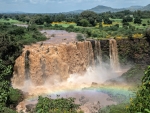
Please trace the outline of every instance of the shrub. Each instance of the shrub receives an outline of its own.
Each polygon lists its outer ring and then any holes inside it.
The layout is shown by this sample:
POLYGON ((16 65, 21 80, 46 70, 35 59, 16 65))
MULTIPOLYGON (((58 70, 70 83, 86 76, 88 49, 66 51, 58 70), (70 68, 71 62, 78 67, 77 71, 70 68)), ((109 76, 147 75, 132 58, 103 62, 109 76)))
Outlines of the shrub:
POLYGON ((145 32, 145 36, 148 38, 150 38, 150 27, 148 27, 145 32))
POLYGON ((66 98, 68 99, 64 98, 61 98, 53 99, 45 97, 41 97, 41 95, 38 100, 38 102, 36 106, 36 113, 77 113, 77 109, 78 110, 80 105, 74 103, 75 99, 76 98, 66 98))
POLYGON ((84 38, 82 34, 77 34, 76 39, 79 41, 83 41, 84 39, 84 38))
POLYGON ((130 101, 131 100, 129 108, 129 112, 132 113, 137 113, 135 112, 144 113, 149 113, 150 111, 150 106, 149 102, 150 98, 150 66, 148 66, 148 68, 145 72, 145 74, 142 80, 142 85, 139 87, 137 92, 136 93, 136 97, 132 99, 131 97, 130 101))
POLYGON ((83 19, 79 21, 82 26, 85 27, 89 26, 89 23, 87 19, 83 19))
POLYGON ((10 88, 9 97, 9 99, 10 103, 11 103, 16 106, 17 104, 23 100, 23 95, 20 93, 22 92, 17 89, 10 88))

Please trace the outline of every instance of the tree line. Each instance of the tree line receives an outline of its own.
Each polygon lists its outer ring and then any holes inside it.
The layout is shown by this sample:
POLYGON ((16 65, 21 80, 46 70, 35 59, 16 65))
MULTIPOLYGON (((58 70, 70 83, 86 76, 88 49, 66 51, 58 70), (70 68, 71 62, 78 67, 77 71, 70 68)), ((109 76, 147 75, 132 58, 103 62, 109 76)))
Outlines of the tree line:
POLYGON ((49 24, 53 22, 60 22, 64 21, 69 22, 74 22, 78 24, 76 25, 87 26, 95 26, 97 22, 98 23, 103 21, 101 20, 103 20, 105 24, 110 24, 113 22, 108 18, 117 19, 123 19, 123 22, 129 22, 134 20, 134 23, 141 23, 141 19, 150 18, 150 14, 149 16, 150 11, 135 11, 133 12, 128 10, 117 12, 107 12, 98 14, 92 11, 87 11, 89 10, 85 11, 84 11, 80 14, 69 13, 65 14, 66 13, 50 14, 0 14, 0 20, 1 18, 6 19, 11 18, 17 20, 31 24, 43 25, 45 23, 49 24))

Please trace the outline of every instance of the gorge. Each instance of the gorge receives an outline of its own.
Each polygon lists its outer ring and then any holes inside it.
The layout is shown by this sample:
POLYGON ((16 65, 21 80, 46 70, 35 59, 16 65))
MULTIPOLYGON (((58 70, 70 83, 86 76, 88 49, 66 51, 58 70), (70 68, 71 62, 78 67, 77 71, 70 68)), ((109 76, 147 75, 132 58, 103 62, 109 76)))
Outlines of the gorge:
MULTIPOLYGON (((85 100, 88 99, 87 103, 80 107, 87 113, 91 113, 90 109, 94 108, 88 109, 91 104, 97 102, 95 101, 100 101, 103 107, 108 105, 120 103, 116 98, 116 95, 130 94, 129 93, 127 84, 123 85, 105 85, 105 81, 118 77, 124 72, 122 64, 128 64, 130 61, 141 64, 149 63, 149 48, 148 50, 149 43, 145 39, 125 40, 120 40, 110 39, 108 40, 89 40, 81 42, 74 42, 59 44, 39 43, 25 46, 22 53, 16 60, 14 68, 14 72, 12 80, 12 84, 14 88, 18 88, 23 91, 28 93, 26 99, 20 105, 21 107, 17 109, 25 109, 25 105, 32 104, 36 104, 38 95, 50 96, 56 99, 56 95, 59 94, 63 97, 72 96, 79 100, 82 96, 86 97, 85 100), (136 45, 138 45, 138 50, 134 51, 133 55, 133 50, 136 45), (119 58, 126 57, 124 60, 119 62, 119 58), (110 90, 114 89, 115 93, 114 92, 110 94, 110 90), (95 99, 92 98, 91 95, 95 95, 95 99), (88 88, 92 87, 92 90, 88 89, 88 88), (132 44, 136 42, 136 44, 132 44)), ((121 82, 124 83, 123 79, 121 82)), ((123 101, 127 99, 125 98, 123 101)), ((76 102, 80 103, 79 101, 76 102)))

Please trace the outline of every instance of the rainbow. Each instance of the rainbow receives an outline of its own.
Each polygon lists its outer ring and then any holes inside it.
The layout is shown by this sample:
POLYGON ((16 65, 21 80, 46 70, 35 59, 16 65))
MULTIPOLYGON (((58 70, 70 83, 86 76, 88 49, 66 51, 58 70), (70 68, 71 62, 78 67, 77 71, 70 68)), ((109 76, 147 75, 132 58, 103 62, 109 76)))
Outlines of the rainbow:
POLYGON ((32 95, 27 98, 26 101, 36 101, 38 100, 38 96, 40 96, 40 95, 44 97, 56 98, 58 94, 59 95, 61 96, 59 97, 63 96, 61 97, 67 98, 66 94, 67 96, 68 92, 70 94, 71 92, 71 94, 75 93, 80 94, 82 92, 83 92, 93 95, 96 93, 97 93, 97 95, 101 93, 108 95, 113 101, 117 101, 121 99, 119 98, 123 98, 125 99, 121 101, 128 102, 129 102, 129 99, 134 96, 134 91, 131 86, 127 85, 102 85, 100 86, 96 86, 90 87, 80 88, 64 89, 58 89, 60 90, 56 89, 58 90, 48 92, 38 95, 35 96, 34 94, 32 97, 32 95))

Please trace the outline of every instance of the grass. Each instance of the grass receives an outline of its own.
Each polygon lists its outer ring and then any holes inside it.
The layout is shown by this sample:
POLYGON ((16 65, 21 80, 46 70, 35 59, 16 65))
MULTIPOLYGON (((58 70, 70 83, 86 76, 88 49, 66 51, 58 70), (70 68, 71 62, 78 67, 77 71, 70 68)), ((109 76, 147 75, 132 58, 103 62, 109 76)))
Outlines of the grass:
POLYGON ((22 22, 17 20, 9 19, 0 19, 0 23, 7 23, 16 24, 20 24, 24 22, 22 22))
MULTIPOLYGON (((66 21, 60 22, 54 22, 53 21, 52 26, 58 25, 59 26, 63 26, 61 27, 66 28, 70 26, 71 25, 75 26, 73 27, 75 28, 79 28, 83 29, 82 28, 87 30, 88 28, 91 33, 90 37, 101 39, 102 38, 106 38, 115 37, 119 39, 124 38, 128 38, 128 34, 130 33, 130 30, 124 27, 122 23, 122 19, 114 19, 110 18, 111 21, 112 19, 112 24, 104 24, 104 22, 102 22, 103 28, 99 28, 99 23, 95 24, 97 25, 93 27, 89 27, 77 26, 77 24, 73 22, 64 22, 66 21), (116 26, 114 25, 119 24, 119 28, 118 29, 114 28, 113 27, 109 29, 110 26, 116 26)), ((135 29, 132 33, 133 38, 142 38, 144 34, 143 35, 143 31, 148 27, 148 25, 147 21, 149 20, 150 22, 150 18, 148 19, 143 19, 142 20, 142 24, 134 24, 134 22, 129 22, 130 25, 134 27, 130 28, 130 29, 135 28, 135 29), (143 24, 146 24, 146 26, 143 26, 143 24)), ((84 33, 84 30, 82 30, 82 33, 84 33)))
POLYGON ((52 24, 53 26, 57 24, 58 25, 62 25, 60 26, 67 28, 65 27, 69 27, 71 25, 75 26, 73 27, 77 26, 76 23, 72 22, 53 22, 52 24))
POLYGON ((148 19, 150 21, 150 18, 148 18, 146 19, 142 19, 142 25, 143 23, 147 24, 148 19))

